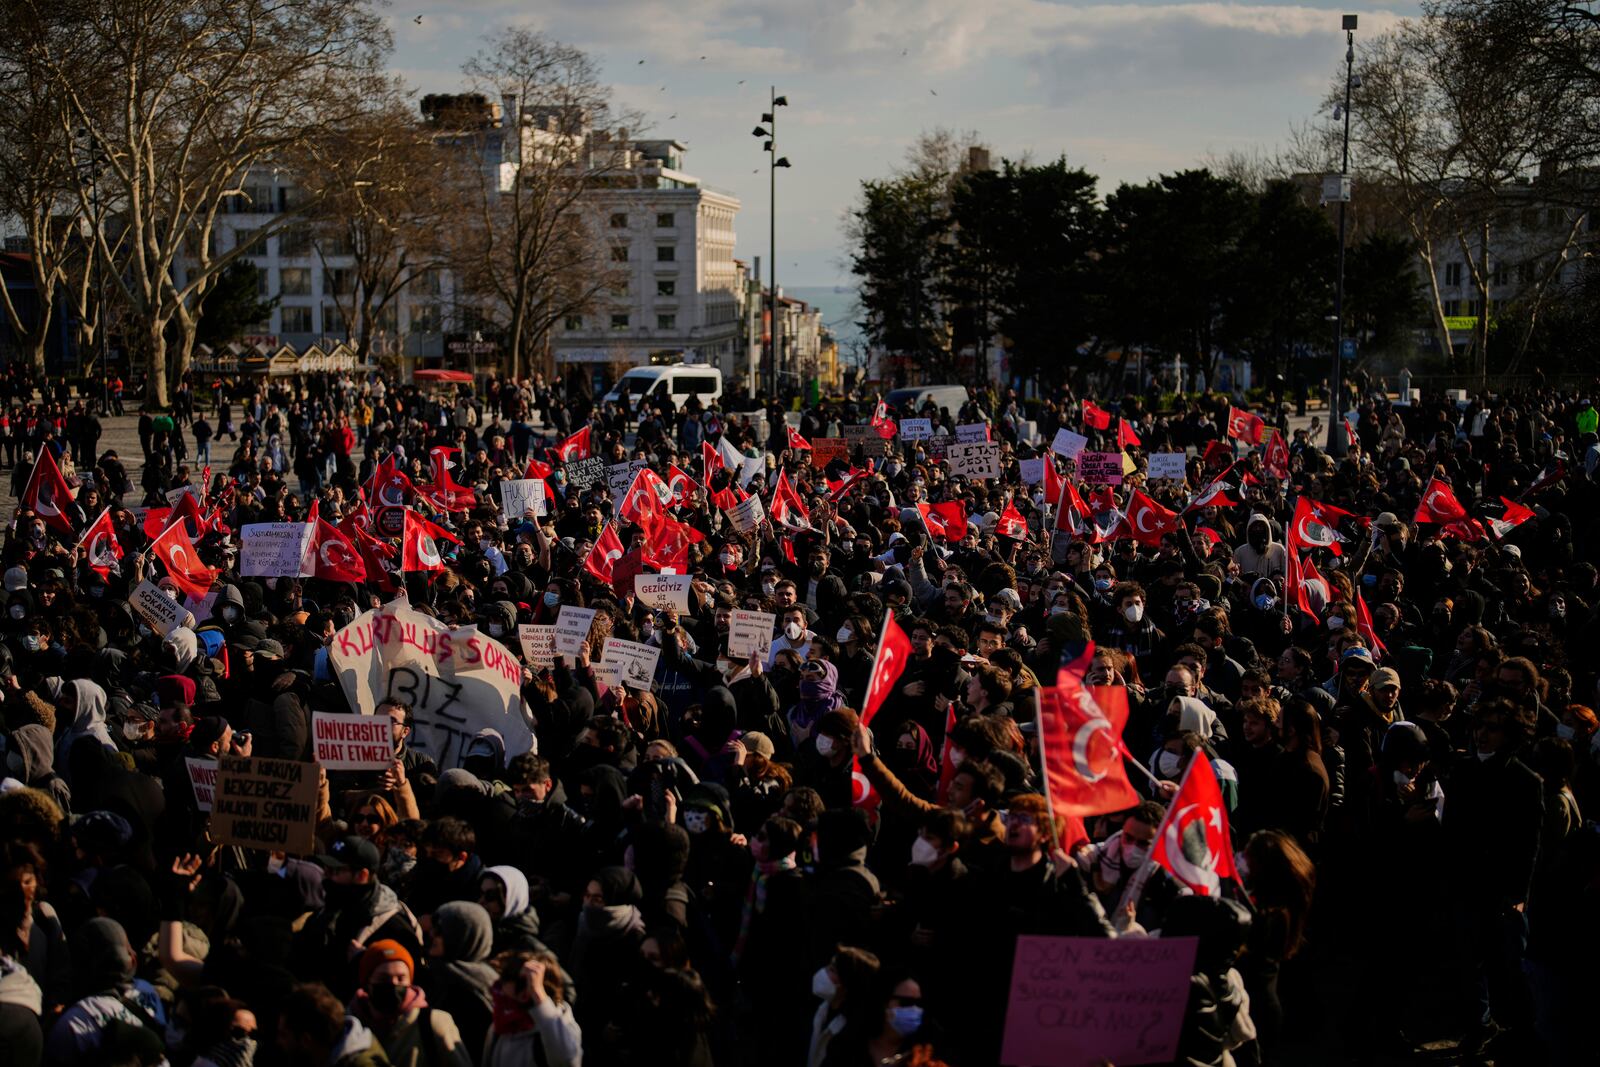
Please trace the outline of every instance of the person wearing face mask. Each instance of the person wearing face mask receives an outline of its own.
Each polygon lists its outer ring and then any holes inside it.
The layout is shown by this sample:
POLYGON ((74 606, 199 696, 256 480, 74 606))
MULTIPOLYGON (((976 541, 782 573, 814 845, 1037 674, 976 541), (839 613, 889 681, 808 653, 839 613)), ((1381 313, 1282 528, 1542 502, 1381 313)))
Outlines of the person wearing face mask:
POLYGON ((1274 540, 1271 520, 1264 514, 1257 512, 1251 514, 1246 524, 1246 542, 1234 548, 1234 559, 1239 565, 1241 575, 1247 578, 1270 578, 1280 581, 1285 575, 1287 559, 1285 545, 1274 540))
POLYGON ((622 867, 604 867, 594 872, 583 891, 582 905, 571 949, 566 959, 580 996, 574 1012, 581 1028, 592 1035, 600 1034, 614 1009, 646 933, 642 913, 643 889, 636 875, 622 867))
POLYGON ((368 946, 358 963, 358 991, 347 1007, 347 1012, 364 1023, 380 1041, 391 1064, 402 1067, 471 1067, 476 1058, 469 1054, 456 1023, 448 1012, 431 1006, 423 989, 414 983, 414 963, 411 954, 396 941, 378 941, 368 946))
POLYGON ((827 1059, 832 1042, 851 1022, 872 1008, 872 989, 880 969, 878 956, 862 949, 841 944, 824 966, 818 969, 812 977, 811 993, 820 1001, 812 1020, 810 1042, 806 1059, 806 1067, 820 1067, 827 1059))
POLYGON ((291 955, 297 973, 319 975, 335 994, 348 1001, 359 987, 350 952, 352 944, 364 948, 379 941, 393 941, 404 947, 413 959, 422 954, 423 938, 421 926, 409 906, 377 878, 381 855, 373 843, 354 834, 333 840, 328 852, 315 857, 324 872, 323 886, 324 904, 307 919, 294 939, 291 955))
POLYGON ((810 876, 800 869, 796 854, 804 834, 801 824, 779 815, 769 817, 750 838, 749 847, 754 866, 742 895, 741 910, 731 956, 746 996, 739 1027, 746 1038, 745 1058, 749 1062, 792 1063, 797 1059, 796 1050, 808 1047, 809 1021, 813 1012, 813 973, 801 962, 809 958, 807 915, 810 909, 810 876))
POLYGON ((838 689, 844 701, 858 707, 864 696, 877 645, 876 629, 873 622, 862 614, 852 614, 842 621, 833 637, 841 649, 835 663, 838 669, 838 689))
POLYGON ((809 656, 811 642, 816 635, 806 626, 806 613, 802 607, 795 605, 784 610, 779 618, 780 632, 774 639, 770 648, 766 665, 770 670, 774 665, 778 654, 783 651, 792 650, 803 660, 809 656))
POLYGON ((1102 638, 1100 643, 1120 650, 1134 657, 1142 677, 1156 677, 1158 673, 1157 653, 1167 638, 1148 616, 1146 598, 1143 587, 1134 582, 1125 582, 1114 587, 1109 598, 1117 610, 1104 627, 1096 627, 1096 634, 1102 638))
POLYGON ((1157 831, 1165 815, 1165 807, 1157 801, 1146 800, 1124 818, 1121 828, 1104 840, 1081 852, 1075 857, 1080 866, 1088 875, 1095 892, 1108 912, 1116 907, 1128 883, 1146 862, 1157 831))

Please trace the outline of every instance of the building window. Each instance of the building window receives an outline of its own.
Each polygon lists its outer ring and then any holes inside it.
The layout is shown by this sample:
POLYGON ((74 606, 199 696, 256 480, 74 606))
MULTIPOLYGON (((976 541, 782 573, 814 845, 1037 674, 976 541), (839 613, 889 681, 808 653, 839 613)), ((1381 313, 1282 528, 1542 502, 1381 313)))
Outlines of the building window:
POLYGON ((613 229, 626 229, 628 226, 628 215, 625 213, 612 213, 609 218, 609 226, 613 229))
POLYGON ((413 333, 426 334, 438 333, 441 329, 441 317, 439 305, 435 304, 419 304, 412 307, 410 313, 410 328, 413 333))
POLYGON ((569 315, 564 317, 564 329, 568 331, 581 331, 583 328, 583 317, 580 315, 569 315))
POLYGON ((676 314, 657 314, 657 330, 676 330, 676 314))
POLYGON ((676 294, 676 284, 675 280, 663 280, 656 283, 657 297, 674 297, 676 294))
POLYGON ((671 212, 657 213, 656 222, 657 228, 667 229, 675 227, 675 214, 671 212))
POLYGON ((311 291, 311 272, 309 268, 281 268, 280 273, 280 294, 289 296, 298 295, 309 295, 311 291))
POLYGON ((442 291, 441 285, 442 273, 438 268, 430 268, 414 279, 412 285, 413 291, 419 295, 430 296, 440 296, 442 291))
POLYGON ((1444 274, 1444 284, 1447 286, 1460 286, 1462 278, 1462 264, 1458 262, 1446 264, 1444 274))
POLYGON ((629 256, 629 246, 625 245, 614 245, 611 250, 611 257, 613 262, 622 263, 628 262, 629 256))
POLYGON ((656 262, 675 262, 676 256, 676 245, 658 245, 656 249, 656 262))
POLYGON ((356 288, 355 271, 345 268, 334 268, 325 271, 325 281, 324 285, 327 292, 340 295, 348 295, 354 293, 356 288))
POLYGON ((1509 281, 1509 269, 1507 264, 1503 262, 1497 262, 1493 268, 1491 279, 1492 286, 1504 286, 1509 281))
POLYGON ((259 265, 252 263, 255 269, 257 288, 257 297, 265 298, 270 295, 269 278, 267 270, 259 265))
POLYGON ((1460 309, 1460 300, 1447 300, 1442 302, 1442 309, 1445 317, 1454 317, 1459 315, 1460 309))
POLYGON ((630 323, 630 317, 627 313, 611 314, 611 329, 615 331, 621 331, 629 329, 630 323))
POLYGON ((312 308, 305 306, 284 306, 281 310, 282 332, 293 334, 307 334, 312 332, 312 308))
POLYGON ((309 230, 303 226, 293 226, 281 231, 278 236, 278 250, 280 256, 289 257, 296 257, 308 255, 311 249, 311 242, 309 230))

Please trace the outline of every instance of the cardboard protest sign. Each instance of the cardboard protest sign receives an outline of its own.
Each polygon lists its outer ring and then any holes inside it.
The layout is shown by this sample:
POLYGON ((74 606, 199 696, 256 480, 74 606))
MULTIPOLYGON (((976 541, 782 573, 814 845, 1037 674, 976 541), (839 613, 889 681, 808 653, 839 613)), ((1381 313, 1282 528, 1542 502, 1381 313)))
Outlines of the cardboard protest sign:
POLYGON ((455 628, 413 609, 403 596, 381 607, 366 612, 335 635, 329 647, 329 664, 352 708, 371 715, 382 700, 397 700, 411 708, 415 723, 409 746, 433 758, 443 770, 459 765, 469 742, 483 728, 500 732, 507 758, 532 750, 535 742, 520 693, 523 666, 505 646, 470 626, 455 628))
POLYGON ((880 436, 876 428, 869 425, 848 425, 841 428, 846 446, 852 452, 859 448, 864 457, 880 458, 889 455, 893 450, 892 442, 880 436))
POLYGON ((242 576, 297 577, 313 573, 313 568, 307 566, 307 557, 310 552, 314 533, 314 525, 307 523, 259 523, 243 525, 241 533, 240 571, 242 576))
POLYGON ((835 461, 848 462, 849 456, 849 448, 843 438, 813 438, 812 443, 812 451, 810 456, 812 465, 820 469, 835 461))
POLYGON ((129 596, 129 605, 151 630, 166 638, 192 618, 190 611, 167 594, 163 589, 147 581, 141 581, 129 596))
POLYGON ((518 624, 518 635, 524 657, 528 664, 535 669, 552 667, 555 653, 556 625, 518 624))
POLYGON ((508 522, 514 522, 523 517, 524 513, 531 508, 535 516, 546 515, 545 483, 542 479, 530 479, 506 480, 499 483, 502 503, 502 513, 508 522))
POLYGON ((1147 474, 1150 479, 1170 479, 1180 481, 1186 480, 1186 469, 1187 455, 1183 452, 1157 452, 1148 454, 1148 465, 1147 474))
POLYGON ((169 507, 176 507, 179 500, 186 494, 194 495, 197 502, 200 502, 200 492, 198 488, 190 484, 186 484, 165 492, 165 498, 169 507))
POLYGON ((597 674, 604 670, 608 684, 623 684, 642 689, 649 689, 653 683, 655 670, 661 651, 659 647, 615 638, 606 638, 602 659, 603 668, 597 665, 597 674))
POLYGON ((219 762, 210 828, 212 838, 224 844, 304 855, 314 854, 319 775, 315 763, 274 759, 224 757, 219 762))
POLYGON ((1125 1065, 1168 1063, 1175 1060, 1198 938, 1149 938, 1105 939, 1024 935, 1017 942, 1000 1062, 1021 1067, 1097 1067, 1104 1062, 1125 1065))
POLYGON ((389 716, 334 714, 316 712, 313 717, 314 759, 327 770, 384 770, 395 758, 389 716))
POLYGON ((563 469, 569 487, 579 490, 587 489, 607 477, 607 466, 602 458, 590 457, 585 459, 570 461, 563 465, 563 469))
POLYGON ((1042 483, 1045 476, 1044 469, 1045 459, 1024 459, 1019 462, 1022 483, 1031 485, 1042 483))
POLYGON ((199 811, 207 813, 213 811, 216 778, 218 771, 217 761, 186 756, 185 763, 196 805, 199 811))
POLYGON ((647 607, 654 609, 674 609, 681 613, 687 613, 689 609, 689 596, 692 579, 690 575, 642 573, 635 575, 634 584, 636 598, 647 607))
POLYGON ((986 442, 990 440, 990 426, 986 423, 979 423, 975 424, 960 424, 956 426, 956 442, 961 443, 975 443, 986 442))
POLYGON ((607 484, 613 498, 619 501, 631 486, 637 474, 649 465, 643 460, 635 460, 630 462, 608 465, 606 471, 607 484))
POLYGON ((1077 458, 1079 476, 1085 483, 1114 485, 1121 484, 1123 477, 1123 453, 1115 452, 1096 452, 1084 451, 1077 458))
POLYGON ((596 613, 595 609, 581 608, 570 605, 562 605, 555 626, 554 644, 556 653, 569 658, 576 656, 582 650, 583 644, 588 637, 596 613))
POLYGON ((752 652, 758 653, 764 661, 768 655, 773 639, 776 616, 771 613, 734 609, 731 614, 728 641, 729 659, 740 660, 748 659, 752 652))
POLYGON ((1069 459, 1074 459, 1084 450, 1088 443, 1087 437, 1063 428, 1058 430, 1052 443, 1051 450, 1069 459))
POLYGON ((728 517, 737 532, 744 534, 753 531, 766 516, 761 499, 756 496, 749 496, 733 508, 727 510, 728 517))
POLYGON ((1000 455, 1000 444, 996 442, 979 442, 975 443, 957 443, 949 446, 947 457, 950 473, 954 475, 963 475, 970 478, 998 478, 1001 472, 1000 455))
POLYGON ((932 420, 927 418, 915 418, 899 420, 899 431, 901 439, 909 441, 925 439, 932 436, 932 420))

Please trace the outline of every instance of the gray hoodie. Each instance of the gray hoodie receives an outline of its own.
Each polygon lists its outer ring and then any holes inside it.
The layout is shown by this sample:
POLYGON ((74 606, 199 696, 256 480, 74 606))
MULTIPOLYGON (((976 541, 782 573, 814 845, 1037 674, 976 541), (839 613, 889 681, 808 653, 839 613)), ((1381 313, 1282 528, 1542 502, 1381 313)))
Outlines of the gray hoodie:
POLYGON ((10 748, 18 755, 21 765, 15 776, 26 785, 48 793, 66 813, 71 813, 71 792, 67 783, 54 772, 54 757, 51 734, 43 725, 31 723, 19 727, 11 733, 10 748))
POLYGON ((94 737, 106 748, 116 751, 116 746, 106 726, 107 693, 97 683, 76 678, 69 683, 76 693, 76 708, 72 722, 56 745, 54 762, 64 770, 69 770, 68 756, 74 743, 81 737, 94 737))

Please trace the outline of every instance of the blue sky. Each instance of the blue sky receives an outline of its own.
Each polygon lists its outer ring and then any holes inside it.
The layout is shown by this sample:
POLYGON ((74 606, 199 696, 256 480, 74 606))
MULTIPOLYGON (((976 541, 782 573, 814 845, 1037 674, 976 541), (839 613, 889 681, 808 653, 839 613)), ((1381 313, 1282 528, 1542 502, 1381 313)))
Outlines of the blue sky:
POLYGON ((600 62, 620 104, 644 112, 653 134, 687 141, 686 169, 744 201, 737 223, 739 256, 765 255, 769 210, 764 156, 752 135, 773 83, 792 105, 780 114, 780 150, 795 166, 779 175, 779 284, 826 285, 849 280, 840 222, 862 179, 886 175, 921 131, 939 126, 976 131, 1001 156, 1049 159, 1061 154, 1101 177, 1101 192, 1234 150, 1271 152, 1294 124, 1311 115, 1342 56, 1341 12, 1359 13, 1362 34, 1372 34, 1416 12, 1416 3, 1074 3, 1014 0, 546 0, 536 6, 504 0, 461 0, 436 7, 428 0, 398 0, 387 9, 397 45, 393 65, 418 92, 453 92, 464 86, 459 67, 498 26, 525 24, 588 50, 600 62))

